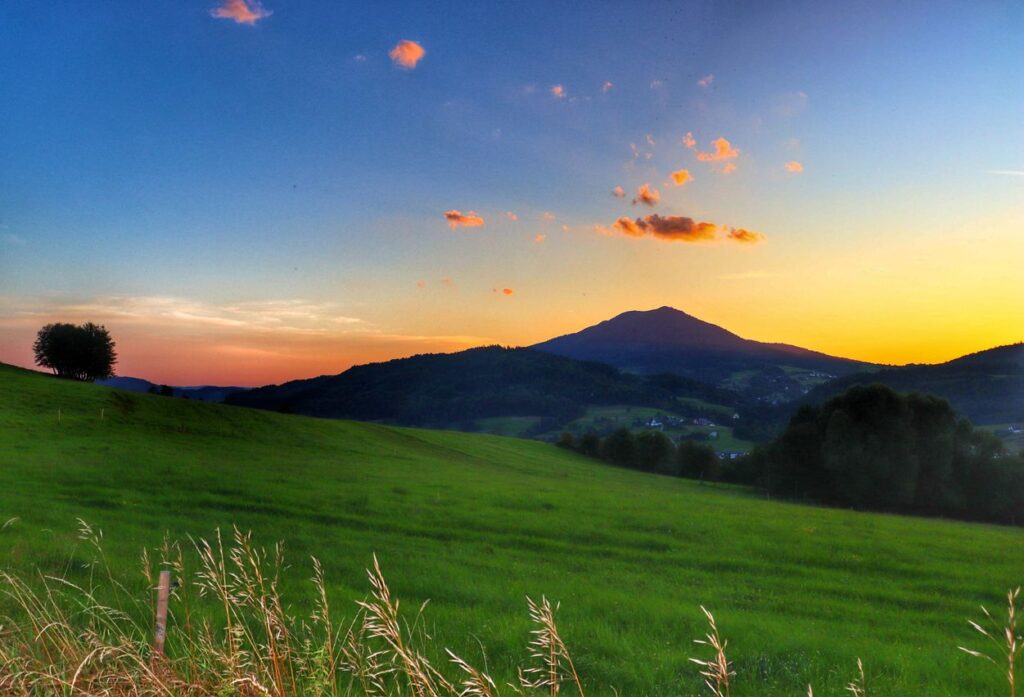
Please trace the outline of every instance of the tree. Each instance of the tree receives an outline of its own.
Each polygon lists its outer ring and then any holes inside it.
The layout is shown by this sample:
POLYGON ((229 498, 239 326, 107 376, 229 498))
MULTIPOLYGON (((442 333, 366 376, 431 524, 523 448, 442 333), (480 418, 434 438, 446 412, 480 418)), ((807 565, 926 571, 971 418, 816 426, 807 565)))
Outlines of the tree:
POLYGON ((672 474, 671 463, 674 452, 674 447, 670 438, 660 431, 643 431, 635 437, 637 467, 643 471, 667 474, 672 474))
POLYGON ((696 479, 717 480, 721 473, 721 461, 711 446, 693 441, 685 440, 680 443, 676 451, 676 471, 679 476, 696 479))
POLYGON ((606 438, 602 444, 602 457, 613 464, 625 467, 636 467, 636 447, 635 438, 628 428, 623 427, 618 429, 606 438))
POLYGON ((105 327, 90 322, 82 325, 63 323, 49 324, 40 329, 33 347, 36 364, 49 369, 59 377, 84 381, 91 381, 113 377, 113 367, 116 362, 115 344, 105 327))

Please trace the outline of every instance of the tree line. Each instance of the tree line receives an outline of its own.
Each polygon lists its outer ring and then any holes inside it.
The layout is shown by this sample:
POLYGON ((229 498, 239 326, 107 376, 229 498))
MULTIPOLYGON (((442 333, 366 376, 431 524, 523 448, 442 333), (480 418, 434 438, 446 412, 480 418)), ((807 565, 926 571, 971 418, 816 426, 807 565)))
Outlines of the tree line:
POLYGON ((647 472, 672 476, 712 481, 722 479, 727 468, 712 447, 702 443, 684 440, 677 445, 661 431, 641 431, 635 433, 623 426, 603 438, 591 431, 577 439, 573 434, 565 432, 560 435, 557 445, 591 457, 602 459, 614 465, 647 472))

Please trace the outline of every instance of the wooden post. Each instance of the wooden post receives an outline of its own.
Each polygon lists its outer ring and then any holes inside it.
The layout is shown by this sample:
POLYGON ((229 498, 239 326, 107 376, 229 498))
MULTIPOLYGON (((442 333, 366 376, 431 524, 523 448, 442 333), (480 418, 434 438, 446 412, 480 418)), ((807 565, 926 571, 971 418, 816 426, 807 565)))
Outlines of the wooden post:
POLYGON ((162 656, 164 653, 164 648, 166 633, 166 626, 168 610, 168 604, 170 588, 170 570, 161 570, 159 576, 157 599, 155 629, 154 652, 154 656, 162 656))

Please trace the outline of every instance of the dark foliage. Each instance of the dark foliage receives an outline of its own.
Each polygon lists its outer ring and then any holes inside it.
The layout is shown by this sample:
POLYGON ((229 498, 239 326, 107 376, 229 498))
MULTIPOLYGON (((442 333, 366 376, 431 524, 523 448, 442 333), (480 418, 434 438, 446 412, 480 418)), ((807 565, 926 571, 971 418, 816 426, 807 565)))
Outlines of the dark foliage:
POLYGON ((885 385, 855 386, 819 407, 804 406, 794 415, 785 431, 773 443, 757 449, 744 465, 743 475, 776 495, 857 507, 1016 523, 1024 508, 1024 460, 1006 453, 997 437, 973 428, 967 420, 958 417, 948 402, 936 397, 917 394, 901 395, 885 385))
POLYGON ((68 323, 56 323, 47 325, 40 329, 33 347, 36 364, 50 370, 59 377, 84 381, 92 381, 111 377, 116 359, 115 344, 105 327, 91 323, 76 325, 68 323))
POLYGON ((737 395, 675 376, 646 377, 621 373, 615 368, 599 363, 580 361, 530 349, 491 346, 449 354, 431 354, 354 367, 341 374, 291 382, 229 395, 227 403, 322 417, 345 418, 439 428, 470 427, 477 418, 511 416, 542 417, 528 435, 558 431, 568 422, 583 415, 588 406, 619 405, 645 406, 673 410, 679 397, 707 399, 720 404, 734 404, 737 395))

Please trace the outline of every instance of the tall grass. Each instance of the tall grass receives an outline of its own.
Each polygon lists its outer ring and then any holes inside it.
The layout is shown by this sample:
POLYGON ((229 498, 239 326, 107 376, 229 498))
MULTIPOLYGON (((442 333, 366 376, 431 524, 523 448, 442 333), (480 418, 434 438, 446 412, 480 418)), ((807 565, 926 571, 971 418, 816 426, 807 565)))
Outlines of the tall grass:
MULTIPOLYGON (((349 620, 340 623, 331 611, 322 563, 312 558, 312 608, 305 614, 292 613, 279 591, 284 559, 280 544, 268 550, 255 545, 250 534, 235 530, 227 543, 220 534, 182 544, 167 538, 154 554, 142 553, 141 571, 151 592, 159 570, 169 570, 174 579, 164 655, 153 648, 153 593, 139 597, 111 573, 103 557, 102 534, 82 522, 79 537, 95 551, 84 582, 73 583, 68 577, 42 574, 27 576, 0 570, 0 591, 14 609, 0 624, 0 694, 21 697, 48 695, 239 697, 499 697, 502 693, 554 697, 564 693, 586 697, 584 683, 556 623, 557 603, 525 598, 532 627, 516 683, 503 684, 447 648, 442 654, 423 626, 424 605, 409 614, 392 595, 376 556, 367 572, 369 591, 349 620), (446 656, 438 665, 426 654, 446 656)), ((1007 620, 999 622, 982 607, 988 625, 970 624, 998 649, 989 653, 962 647, 963 651, 996 664, 1008 681, 1010 697, 1016 697, 1016 676, 1024 644, 1019 633, 1020 589, 1008 593, 1007 620)), ((728 646, 712 613, 702 607, 708 630, 696 643, 704 655, 691 658, 712 697, 731 697, 736 674, 727 655, 728 646)), ((846 688, 855 697, 869 697, 864 667, 858 658, 856 675, 846 688)))

